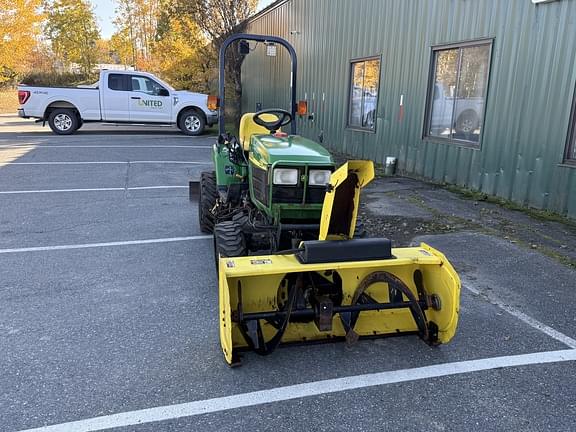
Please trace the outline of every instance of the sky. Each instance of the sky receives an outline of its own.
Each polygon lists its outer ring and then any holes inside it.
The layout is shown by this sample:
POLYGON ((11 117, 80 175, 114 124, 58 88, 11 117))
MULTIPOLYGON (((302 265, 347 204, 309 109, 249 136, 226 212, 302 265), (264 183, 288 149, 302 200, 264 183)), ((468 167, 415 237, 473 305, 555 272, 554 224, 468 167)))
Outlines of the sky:
MULTIPOLYGON (((94 6, 100 29, 102 38, 109 39, 115 30, 113 23, 114 16, 115 2, 114 0, 91 0, 91 2, 94 6)), ((258 10, 262 9, 274 1, 275 0, 259 0, 258 10)))

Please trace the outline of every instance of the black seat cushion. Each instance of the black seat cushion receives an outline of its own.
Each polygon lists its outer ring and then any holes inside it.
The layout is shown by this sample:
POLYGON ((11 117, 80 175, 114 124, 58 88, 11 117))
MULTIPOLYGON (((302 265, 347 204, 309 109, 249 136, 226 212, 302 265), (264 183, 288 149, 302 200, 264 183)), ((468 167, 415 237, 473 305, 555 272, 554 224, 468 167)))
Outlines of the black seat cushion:
POLYGON ((331 262, 362 261, 367 261, 389 259, 394 258, 391 252, 391 240, 384 238, 367 238, 365 239, 322 241, 316 240, 303 242, 301 249, 296 255, 299 261, 304 264, 324 263, 331 262))

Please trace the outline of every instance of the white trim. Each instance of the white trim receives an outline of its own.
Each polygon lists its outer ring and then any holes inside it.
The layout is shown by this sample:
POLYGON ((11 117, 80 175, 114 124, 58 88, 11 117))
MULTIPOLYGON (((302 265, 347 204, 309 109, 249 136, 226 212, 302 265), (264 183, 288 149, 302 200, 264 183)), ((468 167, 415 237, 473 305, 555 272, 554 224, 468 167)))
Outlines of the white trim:
POLYGON ((269 13, 285 4, 286 3, 290 1, 291 0, 277 0, 272 3, 251 17, 250 17, 244 22, 250 23, 265 16, 269 13))
POLYGON ((531 365, 576 361, 576 350, 562 350, 510 356, 497 357, 441 364, 416 368, 382 372, 306 383, 198 401, 126 412, 20 431, 21 432, 91 432, 195 416, 199 415, 308 397, 379 386, 490 370, 531 365))

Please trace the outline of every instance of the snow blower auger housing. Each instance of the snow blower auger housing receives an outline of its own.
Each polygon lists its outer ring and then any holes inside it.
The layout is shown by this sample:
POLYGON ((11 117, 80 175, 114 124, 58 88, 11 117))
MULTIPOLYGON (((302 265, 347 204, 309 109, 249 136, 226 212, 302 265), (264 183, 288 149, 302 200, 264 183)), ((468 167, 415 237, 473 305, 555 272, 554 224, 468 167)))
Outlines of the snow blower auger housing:
POLYGON ((343 339, 350 344, 362 337, 375 337, 400 334, 416 334, 430 345, 446 343, 454 336, 458 320, 460 291, 460 279, 444 255, 426 244, 408 248, 392 248, 389 239, 353 239, 360 191, 374 176, 372 161, 349 161, 331 175, 323 205, 319 240, 303 241, 296 251, 260 256, 232 257, 219 257, 220 340, 225 360, 230 365, 239 365, 239 352, 250 350, 262 355, 270 354, 281 344, 343 339))

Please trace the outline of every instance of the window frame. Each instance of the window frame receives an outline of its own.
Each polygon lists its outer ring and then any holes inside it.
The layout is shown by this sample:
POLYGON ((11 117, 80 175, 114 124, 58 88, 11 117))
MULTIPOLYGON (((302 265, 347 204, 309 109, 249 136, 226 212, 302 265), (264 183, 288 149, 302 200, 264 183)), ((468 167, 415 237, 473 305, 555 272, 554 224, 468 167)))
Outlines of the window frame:
MULTIPOLYGON (((481 150, 488 103, 487 103, 490 91, 490 82, 492 67, 494 44, 494 38, 481 38, 451 43, 438 44, 430 46, 430 58, 428 75, 427 80, 427 86, 422 135, 422 140, 428 142, 435 142, 451 144, 477 150, 481 150), (434 94, 436 66, 436 53, 440 51, 473 47, 487 45, 489 46, 487 75, 486 80, 486 86, 484 96, 484 103, 482 111, 482 120, 480 134, 477 142, 453 138, 446 138, 429 134, 432 117, 432 109, 434 94)), ((458 94, 458 87, 460 79, 461 69, 461 64, 458 64, 457 81, 456 94, 458 94)))
POLYGON ((347 106, 346 129, 350 130, 369 133, 376 133, 377 125, 377 116, 380 96, 382 65, 382 54, 351 59, 349 62, 348 75, 349 73, 348 86, 348 102, 347 106), (379 64, 378 84, 377 88, 378 90, 378 94, 376 98, 374 126, 373 128, 369 128, 360 126, 352 125, 350 121, 351 115, 353 84, 354 73, 353 75, 354 64, 374 60, 378 60, 379 64))
POLYGON ((129 86, 131 89, 131 83, 127 77, 131 76, 127 74, 111 73, 109 73, 108 76, 107 85, 107 89, 111 91, 132 91, 127 89, 129 86), (114 89, 110 87, 110 80, 112 76, 118 76, 122 78, 123 88, 124 89, 114 89))
POLYGON ((160 88, 165 90, 168 91, 163 85, 159 83, 155 80, 148 76, 144 75, 134 74, 130 74, 129 77, 128 81, 130 89, 129 91, 134 92, 141 93, 145 94, 149 96, 155 96, 159 97, 161 96, 155 94, 151 94, 145 91, 139 90, 134 90, 133 87, 132 78, 141 78, 150 80, 160 88))
POLYGON ((563 163, 567 165, 576 167, 576 84, 575 89, 573 95, 572 105, 570 114, 568 131, 564 154, 563 163))

